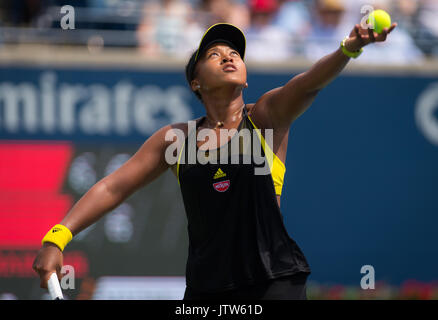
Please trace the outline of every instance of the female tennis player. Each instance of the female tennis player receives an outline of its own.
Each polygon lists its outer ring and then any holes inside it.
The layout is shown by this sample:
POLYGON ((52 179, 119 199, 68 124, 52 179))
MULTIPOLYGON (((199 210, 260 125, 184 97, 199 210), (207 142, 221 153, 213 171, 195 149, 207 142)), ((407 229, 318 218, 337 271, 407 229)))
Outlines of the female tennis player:
POLYGON ((289 129, 291 125, 311 104, 320 90, 329 84, 343 69, 351 58, 357 58, 369 43, 385 41, 389 33, 396 27, 396 23, 378 35, 370 29, 363 29, 357 24, 336 50, 318 61, 307 71, 297 75, 284 85, 263 94, 256 103, 246 104, 241 93, 247 86, 247 73, 244 61, 245 47, 245 37, 239 28, 221 22, 209 28, 186 66, 186 75, 190 88, 202 102, 206 110, 206 115, 195 120, 195 127, 190 127, 189 123, 179 123, 166 126, 155 132, 123 166, 97 183, 75 204, 62 221, 51 229, 43 239, 43 244, 32 266, 41 278, 41 287, 46 288, 50 273, 57 272, 60 280, 63 257, 62 251, 72 237, 118 206, 134 192, 152 181, 169 168, 176 174, 181 190, 188 221, 189 251, 186 270, 186 288, 184 299, 306 299, 306 280, 311 271, 304 255, 294 240, 290 238, 284 226, 280 207, 289 129), (239 132, 245 129, 257 133, 255 140, 260 148, 262 157, 268 160, 269 169, 266 174, 255 174, 255 169, 260 165, 250 156, 251 161, 234 163, 220 161, 201 163, 198 158, 193 162, 187 160, 194 153, 207 157, 213 155, 218 159, 224 154, 229 157, 236 156, 241 160, 258 147, 246 149, 243 144, 233 152, 230 147, 234 141, 242 136, 236 134, 222 143, 219 131, 224 129, 234 129, 239 132), (166 150, 176 141, 165 137, 168 131, 183 131, 184 141, 178 151, 178 162, 172 163, 166 160, 166 150), (203 129, 208 129, 216 134, 213 138, 201 139, 197 135, 203 129), (268 130, 272 133, 271 146, 266 136, 268 130), (195 137, 195 148, 189 148, 190 140, 195 137))

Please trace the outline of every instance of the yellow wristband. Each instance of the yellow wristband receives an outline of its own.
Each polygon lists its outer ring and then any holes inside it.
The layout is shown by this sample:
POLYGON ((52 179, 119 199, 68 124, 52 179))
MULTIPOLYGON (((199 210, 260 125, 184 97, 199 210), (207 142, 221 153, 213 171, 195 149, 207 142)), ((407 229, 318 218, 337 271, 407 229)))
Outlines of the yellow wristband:
POLYGON ((50 242, 55 244, 56 245, 63 251, 66 245, 72 240, 73 236, 71 232, 68 228, 63 225, 59 224, 57 224, 49 230, 49 231, 44 237, 42 240, 42 245, 46 242, 50 242))
POLYGON ((347 56, 351 58, 356 58, 363 52, 363 48, 362 48, 358 51, 354 52, 348 51, 345 47, 345 42, 348 38, 349 37, 345 37, 341 42, 340 46, 343 53, 347 56))

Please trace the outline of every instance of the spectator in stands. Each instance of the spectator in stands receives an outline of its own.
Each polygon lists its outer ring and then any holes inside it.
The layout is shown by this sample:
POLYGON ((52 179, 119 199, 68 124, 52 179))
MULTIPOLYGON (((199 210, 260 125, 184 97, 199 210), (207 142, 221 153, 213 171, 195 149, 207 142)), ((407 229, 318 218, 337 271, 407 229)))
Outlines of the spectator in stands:
POLYGON ((398 29, 408 33, 413 38, 416 45, 425 54, 430 55, 432 52, 437 39, 426 25, 430 22, 435 23, 438 12, 433 13, 433 9, 427 6, 423 8, 424 3, 417 0, 400 0, 392 2, 393 6, 391 13, 392 18, 398 22, 398 29), (428 19, 429 13, 435 14, 432 19, 428 19), (422 16, 425 12, 425 17, 420 17, 420 13, 422 16), (434 37, 436 41, 433 41, 434 37))
MULTIPOLYGON (((387 65, 392 64, 404 65, 411 64, 417 64, 422 62, 424 58, 424 55, 420 49, 416 45, 414 40, 410 34, 406 29, 408 24, 406 18, 402 18, 402 23, 405 26, 397 29, 392 35, 391 39, 389 39, 390 45, 386 46, 382 46, 379 42, 375 46, 371 46, 365 50, 361 60, 359 63, 368 64, 372 63, 377 64, 383 64, 387 65)), ((374 10, 382 9, 390 13, 394 12, 393 21, 398 21, 394 19, 397 15, 397 11, 395 6, 396 2, 387 0, 367 0, 363 2, 373 6, 374 10)))
POLYGON ((344 30, 342 23, 345 11, 345 7, 342 0, 315 0, 312 13, 312 29, 309 33, 306 42, 305 54, 308 59, 315 60, 332 52, 347 33, 350 25, 344 30))
POLYGON ((310 30, 311 26, 310 14, 308 8, 305 1, 297 0, 279 0, 279 7, 278 12, 275 18, 273 24, 285 30, 290 34, 295 36, 299 36, 307 34, 310 30))
POLYGON ((2 7, 4 20, 2 19, 2 23, 10 24, 14 26, 31 26, 35 21, 41 12, 44 6, 43 2, 40 0, 2 0, 0 6, 2 7))
MULTIPOLYGON (((352 18, 354 23, 360 23, 364 13, 360 13, 362 5, 371 5, 375 10, 382 9, 391 13, 393 8, 390 0, 366 0, 352 4, 353 0, 348 1, 350 11, 346 12, 347 6, 345 0, 316 0, 315 9, 313 13, 315 23, 312 26, 312 30, 306 42, 306 57, 313 61, 319 59, 319 57, 327 54, 339 45, 340 41, 348 34, 348 26, 351 25, 352 18)), ((387 46, 383 46, 379 43, 365 49, 358 64, 408 64, 421 62, 424 56, 416 45, 410 34, 401 28, 394 31, 390 40, 391 45, 387 46)))
POLYGON ((207 28, 214 24, 221 22, 230 23, 238 27, 244 31, 248 29, 250 22, 250 16, 248 8, 245 4, 240 3, 235 0, 200 0, 199 13, 196 18, 201 20, 201 25, 205 28, 207 28))
POLYGON ((137 36, 140 49, 150 57, 165 55, 182 55, 189 51, 198 44, 193 42, 194 37, 193 34, 201 31, 195 22, 194 24, 192 16, 194 12, 189 4, 182 0, 153 0, 155 1, 146 2, 143 9, 143 18, 137 30, 137 36))
POLYGON ((293 42, 293 55, 303 56, 303 49, 305 46, 305 39, 311 30, 312 21, 308 7, 308 1, 294 0, 279 0, 279 8, 273 22, 274 25, 286 31, 293 42))
POLYGON ((249 0, 251 16, 251 25, 246 34, 247 42, 246 59, 254 61, 283 61, 291 57, 293 53, 291 37, 288 35, 287 31, 273 24, 273 21, 278 11, 279 6, 277 0, 249 0))
POLYGON ((399 29, 403 29, 408 32, 413 36, 416 26, 419 8, 419 4, 418 0, 399 0, 392 2, 392 9, 390 13, 392 18, 397 21, 399 29))
POLYGON ((416 39, 418 39, 417 43, 422 49, 426 54, 431 55, 438 57, 438 1, 434 0, 418 0, 419 2, 418 18, 417 22, 418 32, 416 39))

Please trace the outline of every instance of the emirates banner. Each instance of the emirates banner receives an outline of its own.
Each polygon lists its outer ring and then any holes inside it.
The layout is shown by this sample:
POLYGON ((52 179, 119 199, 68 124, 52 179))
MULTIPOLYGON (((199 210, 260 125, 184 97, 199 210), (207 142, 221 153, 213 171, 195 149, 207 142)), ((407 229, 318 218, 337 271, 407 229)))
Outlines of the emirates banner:
MULTIPOLYGON (((365 75, 344 73, 319 93, 312 106, 291 126, 281 207, 286 229, 302 249, 312 268, 310 283, 349 285, 360 289, 365 270, 372 271, 376 282, 398 285, 413 279, 430 283, 438 280, 438 249, 436 245, 436 226, 438 222, 438 76, 406 75, 365 75)), ((191 120, 204 114, 204 110, 185 82, 183 70, 137 70, 1 66, 0 71, 0 299, 47 299, 47 291, 39 288, 39 279, 32 269, 32 263, 41 244, 41 239, 95 183, 118 168, 131 157, 149 136, 166 124, 191 120)), ((64 251, 64 264, 71 277, 64 290, 67 299, 181 299, 185 288, 185 266, 188 250, 187 221, 178 184, 171 170, 134 194, 122 204, 76 236, 64 251)), ((244 94, 246 103, 255 102, 263 93, 288 81, 296 72, 249 72, 248 87, 244 94)))

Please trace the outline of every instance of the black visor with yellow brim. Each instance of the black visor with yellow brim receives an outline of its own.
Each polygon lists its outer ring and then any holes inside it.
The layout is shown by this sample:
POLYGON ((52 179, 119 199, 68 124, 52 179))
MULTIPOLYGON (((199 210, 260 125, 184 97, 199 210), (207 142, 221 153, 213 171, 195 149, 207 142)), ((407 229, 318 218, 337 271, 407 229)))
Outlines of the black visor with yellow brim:
POLYGON ((220 23, 213 25, 207 29, 202 38, 198 48, 193 54, 186 67, 186 77, 189 84, 193 79, 194 72, 196 64, 204 51, 213 44, 220 42, 226 43, 236 50, 240 55, 243 61, 244 57, 246 44, 246 40, 244 35, 242 31, 237 27, 231 24, 225 23, 220 23))

